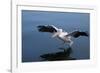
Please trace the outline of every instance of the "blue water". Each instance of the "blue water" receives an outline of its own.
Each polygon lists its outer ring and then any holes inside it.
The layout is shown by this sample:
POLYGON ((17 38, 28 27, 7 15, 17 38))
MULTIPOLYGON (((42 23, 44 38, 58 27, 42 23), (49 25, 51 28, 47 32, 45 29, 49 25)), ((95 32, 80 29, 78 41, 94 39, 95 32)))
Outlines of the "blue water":
MULTIPOLYGON (((37 28, 38 25, 55 25, 56 27, 64 29, 66 31, 70 32, 77 29, 77 30, 84 31, 88 31, 89 33, 90 21, 90 14, 88 13, 83 13, 67 12, 56 12, 40 11, 26 10, 22 10, 22 62, 33 62, 40 61, 42 60, 40 56, 40 55, 48 53, 56 52, 61 51, 57 48, 61 47, 61 45, 62 41, 55 38, 52 38, 51 35, 53 34, 47 33, 43 33, 38 31, 37 28)), ((84 59, 89 59, 90 57, 90 47, 89 38, 85 37, 80 37, 78 38, 72 40, 74 40, 74 44, 72 46, 73 54, 72 52, 71 57, 73 57, 77 59, 77 60, 84 59)))

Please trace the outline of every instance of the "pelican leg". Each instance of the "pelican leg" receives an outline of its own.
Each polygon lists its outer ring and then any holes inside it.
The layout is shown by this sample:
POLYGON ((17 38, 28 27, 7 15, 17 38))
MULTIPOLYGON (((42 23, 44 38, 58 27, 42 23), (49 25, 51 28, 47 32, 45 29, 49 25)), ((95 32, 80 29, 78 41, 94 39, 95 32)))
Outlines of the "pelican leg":
POLYGON ((69 46, 71 47, 73 43, 73 41, 70 41, 69 46))

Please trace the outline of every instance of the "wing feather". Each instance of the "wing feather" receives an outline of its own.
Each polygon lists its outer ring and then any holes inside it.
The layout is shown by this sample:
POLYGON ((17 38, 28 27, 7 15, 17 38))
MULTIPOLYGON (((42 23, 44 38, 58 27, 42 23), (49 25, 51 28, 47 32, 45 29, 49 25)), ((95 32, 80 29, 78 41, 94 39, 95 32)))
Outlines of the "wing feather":
POLYGON ((70 33, 66 36, 71 36, 75 38, 78 38, 80 36, 89 36, 87 32, 74 31, 70 33))
POLYGON ((51 32, 49 33, 57 32, 57 28, 56 30, 55 27, 48 25, 39 25, 41 26, 36 26, 38 27, 38 31, 41 32, 51 32))

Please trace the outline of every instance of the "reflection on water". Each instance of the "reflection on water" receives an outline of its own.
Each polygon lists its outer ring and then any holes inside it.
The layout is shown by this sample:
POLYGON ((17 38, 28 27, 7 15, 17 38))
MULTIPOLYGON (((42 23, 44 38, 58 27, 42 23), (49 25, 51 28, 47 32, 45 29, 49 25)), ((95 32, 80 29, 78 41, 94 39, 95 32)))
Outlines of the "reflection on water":
POLYGON ((43 60, 44 61, 51 61, 64 60, 75 60, 77 59, 70 56, 72 53, 72 48, 70 47, 68 48, 60 48, 64 50, 62 51, 51 53, 43 54, 40 56, 43 60))

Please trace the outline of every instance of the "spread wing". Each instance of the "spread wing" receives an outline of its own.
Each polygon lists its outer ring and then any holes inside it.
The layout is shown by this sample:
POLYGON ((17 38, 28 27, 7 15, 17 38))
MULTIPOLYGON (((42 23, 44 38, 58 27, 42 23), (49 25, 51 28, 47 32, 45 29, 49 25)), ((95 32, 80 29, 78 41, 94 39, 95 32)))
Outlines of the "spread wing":
POLYGON ((87 36, 88 37, 89 36, 88 32, 82 32, 78 31, 74 31, 65 36, 71 36, 75 38, 78 38, 80 36, 87 36))
POLYGON ((37 26, 39 32, 48 32, 52 33, 57 32, 58 28, 53 25, 39 25, 41 26, 37 26))

